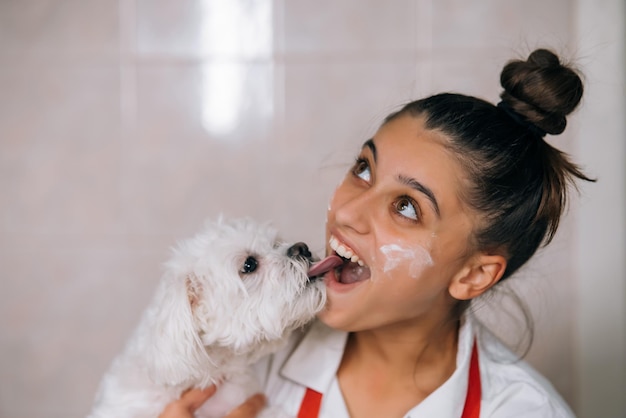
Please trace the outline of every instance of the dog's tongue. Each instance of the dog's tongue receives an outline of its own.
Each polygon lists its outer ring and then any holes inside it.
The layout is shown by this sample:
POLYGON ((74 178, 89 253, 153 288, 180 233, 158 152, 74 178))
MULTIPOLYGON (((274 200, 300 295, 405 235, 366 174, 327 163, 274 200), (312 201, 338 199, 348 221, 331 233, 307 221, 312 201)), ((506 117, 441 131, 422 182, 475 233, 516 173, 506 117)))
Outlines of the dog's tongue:
POLYGON ((337 267, 343 264, 344 260, 340 257, 336 255, 331 255, 318 262, 311 266, 308 272, 308 277, 313 277, 320 276, 337 267))

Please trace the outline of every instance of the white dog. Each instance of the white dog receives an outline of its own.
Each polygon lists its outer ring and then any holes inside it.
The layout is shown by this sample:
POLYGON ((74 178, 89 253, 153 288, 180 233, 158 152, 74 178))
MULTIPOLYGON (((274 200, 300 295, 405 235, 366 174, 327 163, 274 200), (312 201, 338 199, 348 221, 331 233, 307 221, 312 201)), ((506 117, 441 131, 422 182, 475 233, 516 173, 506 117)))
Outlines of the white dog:
POLYGON ((325 304, 325 288, 323 282, 308 279, 307 272, 313 260, 304 243, 290 245, 278 241, 276 232, 270 225, 260 225, 248 219, 229 221, 220 220, 207 224, 204 231, 177 247, 152 301, 123 353, 117 357, 101 383, 90 418, 156 418, 168 403, 178 398, 185 389, 223 382, 216 393, 196 414, 200 417, 221 417, 256 390, 249 364, 281 347, 292 331, 312 320, 325 304))

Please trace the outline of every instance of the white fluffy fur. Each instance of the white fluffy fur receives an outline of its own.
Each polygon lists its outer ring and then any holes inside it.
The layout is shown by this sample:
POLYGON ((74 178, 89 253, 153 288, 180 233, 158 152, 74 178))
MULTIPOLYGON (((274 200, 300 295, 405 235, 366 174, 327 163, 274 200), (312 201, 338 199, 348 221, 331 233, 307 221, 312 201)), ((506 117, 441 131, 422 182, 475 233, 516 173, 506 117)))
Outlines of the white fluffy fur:
POLYGON ((193 387, 203 387, 222 381, 216 394, 197 413, 197 417, 219 417, 257 390, 249 365, 261 357, 281 347, 291 332, 311 320, 326 302, 323 282, 308 282, 307 273, 310 261, 302 257, 287 257, 289 245, 278 241, 276 232, 270 225, 260 225, 248 219, 207 222, 203 232, 178 246, 157 289, 155 297, 145 312, 139 325, 123 352, 116 358, 101 383, 90 418, 156 418, 168 403, 179 397, 184 390, 193 387), (257 257, 259 267, 251 274, 241 274, 243 262, 251 255, 257 257))

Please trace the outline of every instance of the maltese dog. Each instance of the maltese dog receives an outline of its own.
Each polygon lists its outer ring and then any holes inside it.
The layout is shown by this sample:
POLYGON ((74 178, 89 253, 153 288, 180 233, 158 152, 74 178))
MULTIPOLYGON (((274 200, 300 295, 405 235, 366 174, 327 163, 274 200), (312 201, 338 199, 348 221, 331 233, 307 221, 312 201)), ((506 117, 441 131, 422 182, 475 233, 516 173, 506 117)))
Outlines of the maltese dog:
MULTIPOLYGON (((283 346, 291 332, 311 321, 323 307, 326 301, 324 282, 308 278, 307 273, 313 261, 305 243, 287 244, 278 240, 276 231, 269 225, 243 219, 227 221, 221 219, 215 222, 209 222, 201 233, 177 246, 157 289, 156 294, 123 352, 116 358, 102 380, 90 418, 157 418, 167 404, 178 398, 188 388, 218 384, 219 390, 196 413, 196 417, 221 417, 260 389, 251 370, 251 364, 283 346)), ((266 409, 265 416, 279 416, 278 412, 266 409)))

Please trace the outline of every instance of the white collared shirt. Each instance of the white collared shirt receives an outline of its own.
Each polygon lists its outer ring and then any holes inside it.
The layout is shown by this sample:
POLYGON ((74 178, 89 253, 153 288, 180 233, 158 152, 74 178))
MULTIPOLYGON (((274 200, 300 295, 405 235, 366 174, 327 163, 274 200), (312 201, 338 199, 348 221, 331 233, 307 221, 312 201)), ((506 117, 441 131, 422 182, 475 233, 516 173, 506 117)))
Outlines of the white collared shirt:
MULTIPOLYGON (((537 418, 570 418, 574 416, 570 409, 550 384, 526 363, 519 359, 469 315, 464 315, 459 334, 456 370, 447 381, 407 413, 403 418, 459 418, 462 413, 467 391, 470 360, 473 341, 477 339, 481 381, 481 417, 497 418, 514 417, 537 418)), ((260 361, 256 367, 269 403, 280 406, 290 416, 296 416, 307 387, 323 394, 319 418, 350 418, 335 374, 342 358, 347 339, 347 333, 331 329, 317 320, 304 334, 295 335, 287 346, 277 353, 260 361)))

